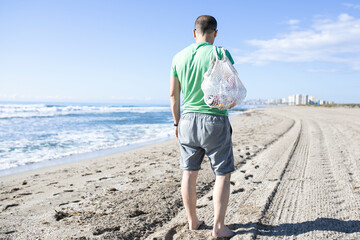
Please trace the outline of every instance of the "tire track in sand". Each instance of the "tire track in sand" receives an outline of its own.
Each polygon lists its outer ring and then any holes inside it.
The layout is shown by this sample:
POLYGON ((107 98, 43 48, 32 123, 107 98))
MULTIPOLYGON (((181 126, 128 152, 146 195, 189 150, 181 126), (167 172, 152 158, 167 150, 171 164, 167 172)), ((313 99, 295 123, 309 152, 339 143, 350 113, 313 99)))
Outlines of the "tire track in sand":
POLYGON ((344 187, 348 187, 350 191, 358 194, 356 198, 359 198, 360 190, 360 155, 359 146, 355 145, 360 141, 360 131, 355 131, 360 129, 360 125, 358 129, 357 129, 350 125, 351 126, 338 125, 330 124, 327 126, 331 131, 324 131, 327 139, 328 145, 334 146, 329 148, 329 152, 333 161, 341 176, 339 181, 344 187), (346 142, 342 141, 338 141, 338 139, 348 139, 351 140, 346 142))
POLYGON ((329 145, 319 124, 310 120, 304 120, 299 142, 284 174, 284 176, 268 209, 261 219, 257 230, 253 236, 253 239, 272 239, 276 238, 287 239, 356 239, 360 237, 360 221, 349 220, 349 210, 353 212, 359 212, 359 207, 358 198, 354 197, 349 189, 339 184, 341 177, 341 171, 339 171, 337 161, 341 161, 341 158, 334 158, 330 156, 331 151, 330 147, 339 146, 336 144, 329 145))
MULTIPOLYGON (((321 115, 322 119, 313 118, 312 108, 306 109, 300 114, 293 110, 284 108, 283 112, 281 108, 277 113, 293 119, 295 123, 292 128, 238 170, 232 176, 232 181, 230 201, 226 218, 226 223, 236 234, 232 239, 360 239, 360 223, 358 215, 360 211, 358 192, 352 190, 357 183, 354 179, 359 179, 357 167, 359 163, 357 155, 349 151, 358 142, 356 138, 347 149, 348 137, 355 134, 350 128, 358 130, 357 126, 347 124, 348 130, 344 132, 342 128, 334 127, 334 123, 340 123, 337 118, 331 118, 326 112, 321 115)), ((198 210, 200 218, 205 220, 206 224, 200 231, 189 231, 180 222, 186 219, 184 214, 177 216, 169 229, 165 238, 160 237, 156 239, 211 239, 210 233, 213 213, 210 199, 211 193, 209 193, 199 200, 199 205, 204 206, 198 210)), ((357 119, 350 116, 350 120, 357 119)))

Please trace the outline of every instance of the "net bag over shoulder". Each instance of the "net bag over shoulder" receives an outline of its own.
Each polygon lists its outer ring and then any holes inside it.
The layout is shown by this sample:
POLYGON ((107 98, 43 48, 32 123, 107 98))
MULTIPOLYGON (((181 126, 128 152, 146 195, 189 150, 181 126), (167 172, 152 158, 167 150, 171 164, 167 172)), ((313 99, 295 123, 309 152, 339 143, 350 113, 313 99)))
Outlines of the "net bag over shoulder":
POLYGON ((202 83, 201 88, 204 94, 204 100, 207 105, 212 108, 217 108, 221 110, 229 109, 241 103, 245 98, 246 94, 246 90, 240 79, 236 70, 226 55, 224 48, 221 48, 223 57, 223 59, 219 60, 215 45, 213 47, 213 57, 210 65, 208 71, 204 75, 204 79, 202 83))

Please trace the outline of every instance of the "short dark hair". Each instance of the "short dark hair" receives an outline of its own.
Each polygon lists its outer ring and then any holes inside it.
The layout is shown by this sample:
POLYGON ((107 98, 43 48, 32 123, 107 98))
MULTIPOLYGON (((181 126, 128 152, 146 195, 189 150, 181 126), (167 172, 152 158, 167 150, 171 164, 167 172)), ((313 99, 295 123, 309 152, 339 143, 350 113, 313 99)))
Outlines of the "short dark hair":
POLYGON ((202 15, 198 17, 195 22, 195 30, 201 34, 203 35, 207 33, 212 33, 210 32, 216 31, 217 26, 217 22, 215 18, 211 16, 207 15, 202 15))

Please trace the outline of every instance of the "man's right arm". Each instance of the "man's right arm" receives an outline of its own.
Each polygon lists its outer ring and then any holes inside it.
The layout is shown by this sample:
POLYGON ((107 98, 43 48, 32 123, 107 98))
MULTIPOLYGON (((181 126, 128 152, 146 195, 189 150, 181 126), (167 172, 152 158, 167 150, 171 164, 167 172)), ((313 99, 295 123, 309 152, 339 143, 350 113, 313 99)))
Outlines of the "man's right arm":
MULTIPOLYGON (((181 90, 179 81, 177 77, 171 76, 170 77, 170 104, 171 110, 175 124, 178 124, 180 119, 180 90, 181 90)), ((175 127, 175 136, 178 137, 178 127, 175 127)))

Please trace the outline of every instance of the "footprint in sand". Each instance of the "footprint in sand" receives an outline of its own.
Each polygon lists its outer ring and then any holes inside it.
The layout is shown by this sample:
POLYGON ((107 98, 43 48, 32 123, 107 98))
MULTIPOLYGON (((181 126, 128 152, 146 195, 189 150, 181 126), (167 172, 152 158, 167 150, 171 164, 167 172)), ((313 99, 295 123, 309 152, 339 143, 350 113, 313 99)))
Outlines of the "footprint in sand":
POLYGON ((195 207, 198 209, 203 208, 209 206, 206 204, 202 205, 199 205, 195 207))
POLYGON ((80 176, 85 176, 94 175, 92 173, 85 173, 80 176))
POLYGON ((18 187, 11 189, 10 193, 12 193, 20 190, 20 188, 16 188, 18 187))
POLYGON ((14 204, 10 204, 6 205, 2 211, 4 211, 8 209, 9 208, 18 206, 20 205, 16 203, 14 204))
POLYGON ((233 190, 232 193, 233 194, 240 193, 238 192, 243 192, 246 190, 243 188, 238 188, 240 189, 233 190))
POLYGON ((32 195, 32 193, 31 192, 28 192, 24 193, 20 193, 17 195, 13 197, 15 198, 19 198, 23 196, 32 195))
POLYGON ((52 182, 48 184, 47 185, 47 186, 54 185, 58 183, 59 182, 52 182))
POLYGON ((252 174, 247 174, 247 176, 246 174, 244 178, 247 180, 254 177, 253 176, 252 174))

